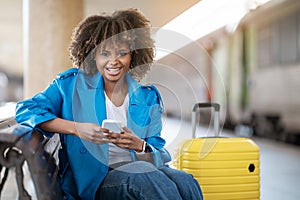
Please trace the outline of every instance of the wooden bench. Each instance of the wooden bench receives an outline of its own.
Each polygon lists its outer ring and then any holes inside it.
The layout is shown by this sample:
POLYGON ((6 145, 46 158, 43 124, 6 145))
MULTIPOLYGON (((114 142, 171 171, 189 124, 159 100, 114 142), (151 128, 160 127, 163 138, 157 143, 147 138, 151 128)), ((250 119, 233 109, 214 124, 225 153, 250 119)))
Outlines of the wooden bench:
POLYGON ((0 196, 11 168, 15 170, 15 176, 19 194, 19 199, 31 199, 35 197, 40 200, 57 199, 62 199, 62 195, 59 183, 56 178, 59 176, 58 169, 58 162, 57 155, 60 144, 57 136, 50 139, 44 137, 37 131, 25 126, 19 124, 12 118, 0 121, 0 196), (25 161, 26 162, 35 190, 35 194, 29 194, 24 185, 24 166, 25 161))

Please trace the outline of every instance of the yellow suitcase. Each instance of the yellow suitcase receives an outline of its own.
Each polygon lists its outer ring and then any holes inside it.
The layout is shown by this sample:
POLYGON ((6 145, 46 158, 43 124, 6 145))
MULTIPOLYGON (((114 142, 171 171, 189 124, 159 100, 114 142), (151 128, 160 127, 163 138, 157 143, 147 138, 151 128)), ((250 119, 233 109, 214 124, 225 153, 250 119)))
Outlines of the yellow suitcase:
POLYGON ((214 130, 217 137, 196 138, 184 141, 175 154, 173 164, 175 168, 185 171, 193 175, 198 181, 202 189, 204 198, 206 200, 245 200, 260 199, 260 161, 259 148, 250 138, 233 138, 219 137, 219 104, 213 103, 199 103, 194 106, 192 114, 192 121, 193 135, 195 138, 197 115, 199 108, 208 107, 214 108, 214 130))

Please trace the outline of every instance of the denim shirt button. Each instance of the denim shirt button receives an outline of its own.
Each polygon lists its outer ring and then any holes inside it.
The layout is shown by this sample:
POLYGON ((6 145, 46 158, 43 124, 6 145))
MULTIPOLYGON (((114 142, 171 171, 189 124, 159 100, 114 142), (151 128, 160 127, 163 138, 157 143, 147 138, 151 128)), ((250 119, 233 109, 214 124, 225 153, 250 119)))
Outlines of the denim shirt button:
POLYGON ((79 150, 79 151, 81 154, 85 154, 87 151, 88 150, 84 147, 81 147, 79 150))

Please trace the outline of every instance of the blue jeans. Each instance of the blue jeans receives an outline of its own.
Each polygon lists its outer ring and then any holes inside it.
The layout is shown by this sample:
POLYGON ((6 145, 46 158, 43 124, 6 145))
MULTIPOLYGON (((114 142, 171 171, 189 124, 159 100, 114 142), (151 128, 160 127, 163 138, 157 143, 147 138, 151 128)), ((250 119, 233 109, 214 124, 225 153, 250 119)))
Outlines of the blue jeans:
POLYGON ((179 170, 173 169, 167 166, 163 166, 158 169, 152 164, 144 161, 137 161, 122 166, 110 171, 100 186, 96 195, 95 199, 100 200, 123 200, 127 199, 150 200, 203 200, 202 192, 197 181, 191 175, 179 170))

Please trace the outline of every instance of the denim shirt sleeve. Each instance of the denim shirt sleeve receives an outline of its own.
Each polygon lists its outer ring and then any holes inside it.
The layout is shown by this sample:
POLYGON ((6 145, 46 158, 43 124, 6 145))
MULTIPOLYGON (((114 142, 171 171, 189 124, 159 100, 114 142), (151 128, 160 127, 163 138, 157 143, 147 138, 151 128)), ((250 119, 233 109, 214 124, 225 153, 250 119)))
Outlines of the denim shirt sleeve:
MULTIPOLYGON (((153 164, 157 167, 161 166, 166 163, 170 161, 171 161, 171 157, 168 151, 164 148, 165 142, 165 140, 160 136, 162 128, 162 121, 163 105, 162 100, 159 93, 155 87, 153 86, 147 86, 151 88, 144 91, 147 91, 145 95, 146 97, 146 102, 148 102, 149 109, 147 115, 148 120, 144 120, 145 126, 143 126, 146 133, 140 137, 143 139, 147 142, 152 154, 154 162, 153 164)), ((134 160, 137 160, 136 156, 134 156, 134 160)), ((146 115, 142 114, 141 113, 140 117, 146 115)), ((137 115, 134 117, 138 117, 138 113, 137 115)))
MULTIPOLYGON (((171 161, 171 156, 169 152, 163 147, 158 149, 156 148, 152 145, 151 144, 155 143, 155 142, 151 140, 155 140, 159 138, 151 137, 146 140, 148 144, 150 149, 153 156, 154 164, 157 167, 159 167, 165 164, 166 163, 171 161)), ((162 139, 161 137, 160 139, 162 139)))
MULTIPOLYGON (((38 125, 44 122, 60 117, 62 117, 63 113, 70 113, 67 115, 71 115, 68 105, 72 97, 74 81, 76 77, 78 72, 78 68, 71 68, 57 75, 56 79, 43 91, 36 94, 36 95, 29 99, 18 102, 16 106, 16 111, 15 118, 18 123, 37 129, 42 132, 45 136, 50 137, 54 134, 52 133, 43 131, 37 127, 38 125)), ((63 118, 71 118, 69 117, 63 116, 63 118)))
MULTIPOLYGON (((162 122, 163 104, 161 99, 160 96, 157 96, 158 102, 152 108, 150 114, 151 118, 148 130, 148 135, 153 135, 144 139, 149 145, 149 149, 150 147, 153 156, 154 164, 157 167, 161 166, 170 161, 171 161, 171 157, 168 151, 164 148, 166 141, 160 136, 162 128, 162 122), (150 134, 152 133, 157 133, 154 135, 150 134)), ((159 94, 157 90, 156 93, 158 93, 159 94)))
MULTIPOLYGON (((15 118, 18 123, 37 129, 40 129, 36 126, 42 123, 58 117, 59 113, 60 106, 62 102, 62 99, 59 90, 57 86, 56 80, 54 80, 44 91, 37 94, 33 97, 29 99, 18 102, 16 106, 16 111, 15 118)), ((45 136, 52 137, 53 133, 42 131, 45 136)))

